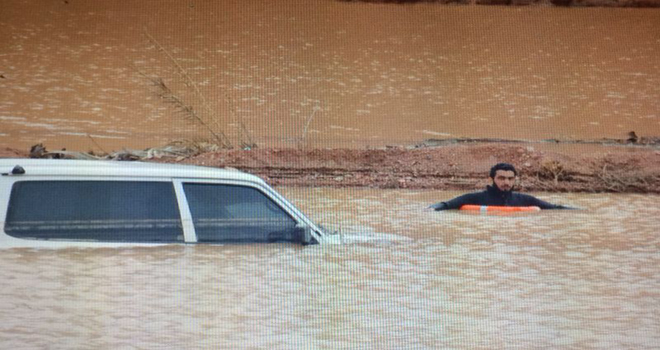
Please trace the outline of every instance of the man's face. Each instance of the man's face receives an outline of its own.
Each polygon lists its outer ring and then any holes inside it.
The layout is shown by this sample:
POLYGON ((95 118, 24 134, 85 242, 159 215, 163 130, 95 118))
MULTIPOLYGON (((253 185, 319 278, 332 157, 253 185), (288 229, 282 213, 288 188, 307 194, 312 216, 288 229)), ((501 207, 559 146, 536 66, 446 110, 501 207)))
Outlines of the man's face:
POLYGON ((511 191, 515 182, 516 176, 513 171, 501 170, 497 170, 494 177, 493 182, 498 189, 502 191, 511 191))

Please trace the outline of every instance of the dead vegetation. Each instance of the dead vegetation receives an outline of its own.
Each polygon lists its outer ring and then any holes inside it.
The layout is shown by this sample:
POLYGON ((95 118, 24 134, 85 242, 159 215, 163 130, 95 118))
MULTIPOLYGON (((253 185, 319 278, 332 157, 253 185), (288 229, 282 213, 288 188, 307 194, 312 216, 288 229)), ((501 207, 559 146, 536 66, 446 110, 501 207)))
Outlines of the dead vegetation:
POLYGON ((312 112, 306 120, 301 136, 298 138, 297 145, 298 148, 301 149, 306 145, 306 139, 308 132, 309 127, 313 120, 316 113, 321 110, 321 108, 318 104, 313 107, 313 108, 312 112))
POLYGON ((361 2, 374 3, 397 4, 432 3, 436 4, 457 5, 494 5, 517 6, 550 6, 573 7, 660 7, 660 3, 656 0, 337 0, 343 2, 361 2))
MULTIPOLYGON (((106 160, 131 161, 148 161, 152 160, 171 161, 179 161, 205 153, 217 152, 224 149, 214 142, 210 142, 207 140, 178 140, 161 147, 156 147, 139 150, 123 149, 119 151, 105 152, 96 152, 92 150, 85 152, 67 151, 66 149, 50 151, 41 143, 32 146, 28 155, 29 158, 53 159, 106 160)), ((21 153, 16 152, 16 155, 23 156, 21 153)))
POLYGON ((199 124, 210 133, 217 144, 222 147, 230 149, 233 148, 232 143, 223 131, 213 127, 208 123, 205 120, 192 105, 187 104, 168 87, 163 79, 159 77, 151 77, 144 75, 152 84, 155 89, 158 96, 163 102, 173 105, 179 115, 190 122, 199 124))
POLYGON ((660 188, 660 174, 650 174, 641 169, 643 164, 636 160, 616 160, 609 157, 598 163, 594 164, 594 177, 597 183, 607 192, 643 192, 650 188, 660 188))
POLYGON ((365 150, 335 149, 261 149, 248 152, 242 151, 225 151, 201 154, 183 161, 188 164, 237 168, 261 176, 273 185, 426 189, 474 190, 483 188, 489 181, 487 177, 488 170, 495 162, 506 161, 518 167, 520 174, 518 188, 523 191, 660 193, 660 151, 646 148, 635 152, 623 147, 619 150, 607 149, 611 155, 604 158, 602 154, 561 154, 539 150, 521 152, 522 147, 497 144, 475 145, 471 144, 428 148, 407 148, 399 147, 365 150))
MULTIPOLYGON (((223 129, 220 122, 222 118, 219 113, 211 108, 205 96, 200 90, 198 85, 174 56, 155 38, 151 35, 145 27, 143 31, 148 40, 159 52, 163 54, 174 68, 178 77, 182 80, 184 85, 199 102, 199 108, 184 98, 182 93, 176 93, 166 84, 165 79, 159 76, 150 75, 135 67, 139 74, 146 78, 151 84, 158 97, 165 103, 172 105, 180 116, 188 121, 201 126, 211 135, 214 143, 223 148, 230 149, 234 148, 234 144, 223 129)), ((241 117, 237 114, 234 102, 229 93, 223 89, 222 93, 228 106, 230 117, 238 123, 239 129, 238 143, 242 149, 252 149, 257 147, 250 133, 241 117)), ((225 121, 225 125, 230 124, 225 121)))
POLYGON ((551 179, 556 186, 559 182, 567 179, 567 175, 566 170, 560 162, 556 160, 546 160, 541 163, 539 171, 536 174, 538 178, 545 179, 551 179))
MULTIPOLYGON (((41 144, 34 146, 30 156, 38 158, 101 159, 110 160, 137 160, 235 168, 258 175, 273 185, 390 188, 453 190, 478 190, 488 184, 487 172, 494 163, 504 161, 514 164, 519 169, 519 182, 517 186, 521 191, 574 192, 660 193, 660 151, 653 148, 642 148, 622 146, 617 149, 609 147, 601 153, 558 152, 540 151, 533 148, 502 144, 465 144, 419 148, 394 147, 382 149, 302 149, 298 148, 241 150, 221 148, 215 142, 182 140, 164 146, 139 150, 123 150, 106 154, 91 152, 49 151, 41 144)), ((6 153, 5 157, 15 157, 17 153, 6 153)))

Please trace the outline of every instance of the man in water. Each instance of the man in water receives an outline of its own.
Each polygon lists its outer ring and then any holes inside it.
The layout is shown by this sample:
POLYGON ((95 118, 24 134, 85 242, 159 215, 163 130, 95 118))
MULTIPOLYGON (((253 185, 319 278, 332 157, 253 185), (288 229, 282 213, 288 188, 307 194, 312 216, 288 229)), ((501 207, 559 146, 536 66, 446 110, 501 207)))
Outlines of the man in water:
POLYGON ((561 205, 555 205, 541 200, 529 195, 518 193, 513 191, 514 184, 517 176, 517 172, 513 165, 506 163, 498 163, 490 169, 490 177, 492 180, 492 185, 487 186, 486 191, 465 194, 448 201, 445 201, 434 204, 429 207, 437 211, 441 210, 458 209, 464 205, 497 206, 514 206, 519 207, 536 206, 542 209, 574 209, 561 205))

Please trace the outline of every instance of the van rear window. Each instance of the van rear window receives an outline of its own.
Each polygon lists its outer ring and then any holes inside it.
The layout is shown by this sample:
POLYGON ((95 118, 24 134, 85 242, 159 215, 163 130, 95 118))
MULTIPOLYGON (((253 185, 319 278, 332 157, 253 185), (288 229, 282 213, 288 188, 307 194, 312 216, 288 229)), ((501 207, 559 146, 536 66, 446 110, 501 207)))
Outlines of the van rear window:
POLYGON ((20 181, 13 184, 5 224, 5 233, 18 238, 54 240, 99 241, 112 242, 183 242, 183 232, 173 185, 169 182, 101 181, 20 181))

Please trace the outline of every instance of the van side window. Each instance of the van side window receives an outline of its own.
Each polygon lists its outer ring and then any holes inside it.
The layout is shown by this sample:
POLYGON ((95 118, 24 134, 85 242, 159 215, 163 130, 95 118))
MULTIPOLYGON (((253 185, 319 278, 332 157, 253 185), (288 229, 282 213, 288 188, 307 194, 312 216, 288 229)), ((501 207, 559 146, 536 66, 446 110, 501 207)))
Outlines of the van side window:
POLYGON ((257 189, 244 186, 211 184, 185 183, 183 186, 190 209, 198 242, 218 243, 245 242, 273 242, 292 241, 296 222, 288 214, 269 198, 257 189))
POLYGON ((183 242, 183 232, 177 203, 172 183, 168 182, 96 181, 21 181, 15 183, 12 188, 5 226, 5 233, 18 238, 66 240, 81 240, 111 242, 183 242))

